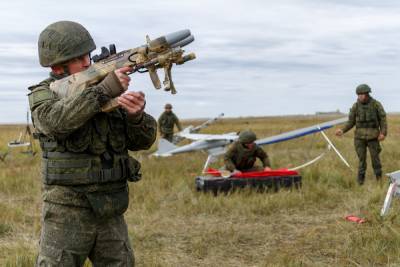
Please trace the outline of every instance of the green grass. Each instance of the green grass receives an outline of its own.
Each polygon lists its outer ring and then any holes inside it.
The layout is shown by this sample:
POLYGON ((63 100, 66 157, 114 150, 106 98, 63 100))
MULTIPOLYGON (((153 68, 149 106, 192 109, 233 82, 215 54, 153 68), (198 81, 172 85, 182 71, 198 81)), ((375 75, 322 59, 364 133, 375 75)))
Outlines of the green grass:
MULTIPOLYGON (((215 196, 198 192, 194 188, 194 179, 202 169, 206 157, 204 153, 183 154, 168 158, 146 158, 147 152, 137 153, 142 162, 143 179, 138 183, 130 184, 130 205, 126 215, 131 240, 133 245, 138 266, 400 266, 400 218, 398 214, 400 201, 395 199, 389 215, 383 219, 379 215, 388 185, 375 183, 370 163, 365 186, 360 187, 355 183, 357 161, 351 132, 342 138, 333 137, 333 129, 326 132, 353 167, 351 172, 331 151, 317 163, 302 170, 303 186, 300 190, 285 190, 275 193, 259 193, 248 190, 215 196), (350 214, 365 218, 368 222, 361 225, 346 221, 344 217, 350 214)), ((12 150, 4 162, 0 162, 0 266, 32 266, 36 257, 40 227, 41 189, 40 166, 40 153, 33 158, 12 150)), ((225 119, 203 130, 208 133, 220 133, 251 129, 260 137, 269 136, 331 119, 332 118, 300 117, 280 117, 225 119)), ((315 135, 265 147, 275 168, 300 165, 323 152, 326 146, 321 136, 315 135)), ((383 144, 382 160, 385 173, 399 169, 400 147, 398 142, 400 133, 400 116, 389 116, 389 136, 383 144)), ((17 137, 21 127, 0 126, 0 153, 7 150, 7 142, 17 137)), ((217 167, 223 164, 220 160, 212 166, 217 167)))

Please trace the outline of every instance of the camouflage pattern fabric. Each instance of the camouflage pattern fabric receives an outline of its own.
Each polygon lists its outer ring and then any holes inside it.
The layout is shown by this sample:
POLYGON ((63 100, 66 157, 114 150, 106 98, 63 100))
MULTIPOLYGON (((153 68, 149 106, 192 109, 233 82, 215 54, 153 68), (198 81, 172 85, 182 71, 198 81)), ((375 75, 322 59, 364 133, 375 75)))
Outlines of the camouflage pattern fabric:
POLYGON ((164 111, 161 115, 158 120, 158 123, 161 136, 171 142, 172 142, 172 137, 174 130, 174 125, 176 125, 181 132, 182 128, 178 118, 172 111, 168 112, 164 111))
POLYGON ((342 129, 344 133, 356 126, 355 134, 355 138, 361 139, 368 140, 376 139, 380 133, 387 135, 387 126, 386 113, 383 107, 380 102, 370 97, 367 103, 362 103, 358 101, 354 104, 350 110, 349 115, 349 120, 342 129))
POLYGON ((127 226, 122 215, 113 217, 106 220, 98 220, 89 209, 55 204, 45 202, 43 207, 42 228, 40 242, 40 249, 36 266, 42 267, 63 266, 82 266, 88 257, 94 266, 134 266, 134 255, 128 237, 127 226))
POLYGON ((262 161, 263 167, 270 167, 270 164, 268 156, 264 150, 260 147, 254 144, 253 148, 249 149, 245 147, 242 143, 237 141, 238 142, 233 143, 225 154, 224 157, 225 168, 230 171, 234 171, 236 169, 242 171, 248 171, 254 168, 254 164, 257 158, 258 158, 262 161))
POLYGON ((65 97, 61 98, 49 88, 49 84, 58 77, 53 76, 37 85, 30 87, 29 99, 33 122, 43 151, 42 169, 43 177, 43 207, 40 249, 37 266, 81 266, 85 258, 89 257, 96 266, 133 266, 133 254, 130 247, 123 215, 128 206, 129 198, 127 181, 137 181, 140 177, 140 164, 128 154, 128 150, 135 151, 149 148, 155 142, 157 127, 155 119, 146 113, 136 117, 129 117, 124 110, 120 108, 108 113, 101 113, 101 108, 110 98, 101 86, 93 86, 65 97))
POLYGON ((382 167, 379 155, 381 151, 381 147, 379 141, 376 139, 371 140, 359 139, 356 138, 354 141, 356 152, 359 160, 358 175, 358 180, 359 184, 363 184, 365 179, 365 175, 367 167, 367 159, 366 161, 367 153, 367 147, 370 153, 372 166, 373 166, 374 172, 377 178, 380 178, 382 175, 382 167))
POLYGON ((356 89, 356 93, 357 95, 362 94, 366 94, 371 93, 371 88, 366 84, 362 84, 358 85, 356 89))
POLYGON ((343 132, 347 132, 355 126, 356 127, 354 136, 355 138, 354 142, 357 155, 359 159, 358 177, 357 178, 360 184, 364 184, 365 175, 367 166, 366 159, 367 148, 369 149, 373 168, 378 179, 382 176, 382 167, 379 156, 381 149, 379 142, 377 139, 381 132, 385 137, 387 134, 387 124, 386 113, 380 102, 370 97, 366 103, 362 103, 358 101, 354 104, 350 110, 348 121, 342 129, 343 132))
POLYGON ((70 21, 58 21, 46 27, 40 34, 38 42, 40 64, 45 67, 56 65, 89 53, 96 49, 96 46, 90 34, 81 24, 70 21))
POLYGON ((250 130, 244 130, 246 131, 241 131, 239 135, 238 141, 244 144, 249 143, 253 143, 257 138, 254 132, 250 130))

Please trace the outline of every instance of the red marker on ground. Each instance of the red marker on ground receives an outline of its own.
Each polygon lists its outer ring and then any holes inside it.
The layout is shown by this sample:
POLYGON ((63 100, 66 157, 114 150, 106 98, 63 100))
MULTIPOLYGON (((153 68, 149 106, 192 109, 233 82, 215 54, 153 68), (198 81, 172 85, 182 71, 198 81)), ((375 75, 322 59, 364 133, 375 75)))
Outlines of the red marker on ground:
POLYGON ((366 222, 366 220, 353 215, 349 215, 345 217, 345 219, 352 222, 357 222, 355 223, 361 224, 366 222))

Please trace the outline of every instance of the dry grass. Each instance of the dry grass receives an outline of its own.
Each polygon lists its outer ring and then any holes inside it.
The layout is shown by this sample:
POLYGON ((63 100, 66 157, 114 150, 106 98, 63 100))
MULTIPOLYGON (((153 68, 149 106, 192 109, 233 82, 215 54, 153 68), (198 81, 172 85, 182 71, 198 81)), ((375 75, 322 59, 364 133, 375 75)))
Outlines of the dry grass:
MULTIPOLYGON (((142 153, 137 155, 142 161, 144 177, 140 183, 130 185, 131 202, 126 216, 138 266, 388 266, 400 266, 400 218, 396 215, 400 204, 395 200, 389 216, 383 219, 378 215, 387 189, 387 184, 376 184, 369 166, 367 182, 363 187, 356 186, 355 172, 351 172, 331 153, 315 165, 302 170, 303 188, 298 191, 283 191, 276 193, 258 193, 246 190, 226 195, 215 196, 196 192, 193 179, 202 168, 206 155, 202 153, 185 154, 169 158, 148 158, 142 153), (349 213, 368 219, 366 224, 360 225, 343 220, 349 213)), ((35 258, 40 227, 40 156, 30 157, 13 151, 0 166, 0 266, 32 266, 35 258)), ((237 131, 246 128, 255 130, 259 137, 267 136, 305 126, 332 118, 300 117, 286 117, 226 119, 206 129, 205 132, 218 133, 237 131)), ((301 164, 322 152, 326 148, 321 136, 317 135, 266 147, 275 168, 301 164)), ((398 143, 400 116, 390 116, 390 136, 383 144, 382 160, 386 172, 399 169, 400 147, 398 143)), ((351 133, 340 139, 334 138, 332 129, 328 133, 354 168, 357 164, 351 133)), ((21 128, 10 126, 0 126, 0 152, 4 152, 8 141, 17 137, 21 128)))

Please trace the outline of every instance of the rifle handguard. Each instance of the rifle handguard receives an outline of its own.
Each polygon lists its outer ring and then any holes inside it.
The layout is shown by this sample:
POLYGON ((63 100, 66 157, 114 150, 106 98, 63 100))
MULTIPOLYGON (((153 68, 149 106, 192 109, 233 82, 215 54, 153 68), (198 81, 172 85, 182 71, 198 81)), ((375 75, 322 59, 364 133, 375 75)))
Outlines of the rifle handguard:
MULTIPOLYGON (((157 73, 157 68, 164 68, 165 76, 163 83, 165 91, 171 91, 172 95, 176 93, 175 87, 171 77, 171 69, 173 64, 181 65, 188 61, 195 59, 196 57, 194 53, 183 56, 184 51, 183 47, 194 41, 194 37, 191 35, 190 30, 181 30, 152 40, 147 36, 147 44, 131 49, 126 50, 116 53, 114 46, 109 49, 102 48, 102 54, 95 57, 96 62, 87 69, 51 83, 50 88, 60 97, 66 97, 73 93, 81 91, 91 86, 95 85, 106 77, 108 73, 125 66, 129 66, 133 67, 132 73, 137 72, 142 73, 148 71, 153 84, 156 89, 161 89, 161 83, 157 73)), ((102 111, 107 112, 119 107, 118 102, 116 97, 102 107, 102 111)))

